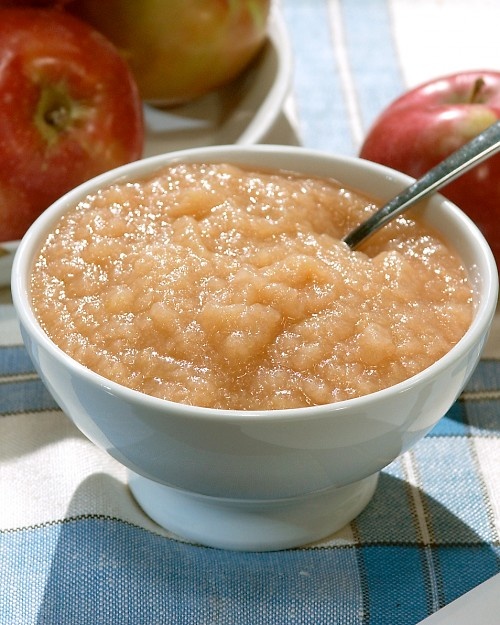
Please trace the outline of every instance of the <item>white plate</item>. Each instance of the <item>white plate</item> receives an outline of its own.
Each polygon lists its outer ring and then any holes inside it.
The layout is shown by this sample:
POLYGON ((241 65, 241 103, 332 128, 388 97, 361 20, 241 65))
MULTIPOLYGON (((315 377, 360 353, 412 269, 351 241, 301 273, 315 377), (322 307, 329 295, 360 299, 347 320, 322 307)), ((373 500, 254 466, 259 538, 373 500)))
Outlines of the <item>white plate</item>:
POLYGON ((497 625, 500 621, 500 574, 496 574, 491 578, 423 620, 419 625, 469 625, 476 622, 481 625, 497 625))
MULTIPOLYGON (((145 105, 146 139, 144 157, 176 150, 200 146, 230 144, 247 144, 268 142, 277 143, 289 143, 288 138, 276 137, 273 133, 281 115, 291 82, 292 68, 291 50, 285 25, 282 16, 274 9, 269 22, 269 35, 265 47, 251 67, 239 78, 226 87, 188 104, 166 110, 158 109, 145 105)), ((9 285, 13 258, 18 241, 0 243, 0 288, 9 285)))

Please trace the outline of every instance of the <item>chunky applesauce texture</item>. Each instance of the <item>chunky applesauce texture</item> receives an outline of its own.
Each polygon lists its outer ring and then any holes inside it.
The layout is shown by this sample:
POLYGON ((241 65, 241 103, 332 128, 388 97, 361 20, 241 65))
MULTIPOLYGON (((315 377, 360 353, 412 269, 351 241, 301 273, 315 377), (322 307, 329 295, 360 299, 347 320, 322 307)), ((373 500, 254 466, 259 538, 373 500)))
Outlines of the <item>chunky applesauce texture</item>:
POLYGON ((401 217, 381 230, 359 251, 351 251, 340 238, 376 209, 371 199, 332 180, 308 177, 285 171, 252 170, 230 164, 176 164, 162 169, 146 180, 115 184, 86 198, 61 218, 41 249, 32 273, 32 301, 39 321, 52 340, 80 363, 111 380, 150 395, 182 403, 220 409, 258 410, 283 409, 330 403, 372 393, 415 375, 444 355, 461 338, 472 321, 473 297, 467 274, 457 254, 415 217, 401 217))

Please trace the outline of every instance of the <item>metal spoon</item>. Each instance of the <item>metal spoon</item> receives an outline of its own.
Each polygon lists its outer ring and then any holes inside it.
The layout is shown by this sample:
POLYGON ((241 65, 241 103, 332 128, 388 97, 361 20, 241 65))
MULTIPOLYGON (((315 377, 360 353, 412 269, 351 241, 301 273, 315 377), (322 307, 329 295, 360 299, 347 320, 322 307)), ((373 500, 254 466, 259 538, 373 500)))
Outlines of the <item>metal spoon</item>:
POLYGON ((491 156, 500 150, 500 122, 496 122, 453 153, 404 190, 344 237, 343 241, 352 249, 359 247, 360 243, 390 221, 405 211, 411 206, 442 187, 491 156))

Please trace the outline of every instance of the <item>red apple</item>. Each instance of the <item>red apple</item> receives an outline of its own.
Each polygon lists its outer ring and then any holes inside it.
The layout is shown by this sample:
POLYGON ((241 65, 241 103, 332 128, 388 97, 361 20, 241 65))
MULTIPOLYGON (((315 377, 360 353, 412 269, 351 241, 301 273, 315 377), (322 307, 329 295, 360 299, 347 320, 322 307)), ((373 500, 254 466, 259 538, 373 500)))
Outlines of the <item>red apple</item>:
POLYGON ((19 239, 35 218, 56 199, 76 185, 106 170, 139 158, 142 154, 144 139, 142 103, 129 68, 111 43, 87 24, 59 10, 23 8, 15 9, 0 9, 0 152, 0 241, 19 239))
MULTIPOLYGON (((368 133, 360 151, 361 157, 386 165, 418 178, 441 160, 500 118, 500 72, 488 70, 463 72, 432 80, 409 91, 389 105, 376 121, 368 133)), ((475 221, 488 241, 500 267, 500 238, 497 233, 500 220, 500 155, 495 155, 441 190, 442 194, 455 203, 475 221)))
POLYGON ((204 94, 229 82, 245 69, 263 45, 266 35, 271 0, 72 0, 68 9, 104 33, 121 51, 130 64, 143 99, 151 103, 168 104, 184 102, 204 94))
POLYGON ((46 8, 61 8, 71 0, 0 0, 0 8, 6 8, 8 7, 13 8, 27 7, 46 8))

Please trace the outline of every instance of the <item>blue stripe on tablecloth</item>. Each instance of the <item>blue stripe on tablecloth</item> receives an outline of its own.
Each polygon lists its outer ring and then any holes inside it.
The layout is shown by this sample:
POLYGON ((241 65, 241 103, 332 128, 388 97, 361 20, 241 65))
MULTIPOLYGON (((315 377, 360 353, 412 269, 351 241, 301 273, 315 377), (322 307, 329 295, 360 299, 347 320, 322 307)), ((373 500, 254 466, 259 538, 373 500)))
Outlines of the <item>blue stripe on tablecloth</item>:
POLYGON ((6 415, 24 412, 38 412, 46 410, 58 409, 58 406, 42 382, 38 377, 34 379, 0 383, 0 415, 6 415))
POLYGON ((354 521, 352 525, 359 544, 381 544, 476 545, 497 542, 498 538, 495 528, 491 526, 483 486, 469 438, 449 437, 444 448, 441 437, 426 437, 415 446, 405 460, 398 458, 381 472, 379 484, 373 498, 367 507, 354 521), (404 462, 410 463, 416 483, 411 486, 405 473, 404 462))
POLYGON ((315 12, 309 11, 306 5, 284 3, 283 9, 293 50, 295 67, 293 90, 300 126, 299 132, 303 144, 308 147, 344 154, 354 154, 369 127, 379 113, 403 91, 405 87, 392 32, 390 13, 387 0, 361 0, 354 2, 350 0, 315 0, 315 12), (347 54, 341 58, 338 56, 335 37, 343 36, 345 45, 339 47, 347 54), (308 41, 307 45, 302 44, 305 37, 308 41), (361 128, 356 132, 357 123, 361 128))
POLYGON ((299 132, 302 144, 307 147, 339 153, 352 153, 354 148, 351 133, 349 119, 339 74, 338 64, 333 51, 328 9, 328 0, 315 0, 315 11, 311 11, 306 3, 284 3, 283 12, 286 21, 294 57, 293 61, 296 68, 294 73, 293 92, 299 120, 299 132))
POLYGON ((465 390, 469 392, 492 391, 498 391, 500 388, 500 362, 495 359, 482 359, 479 363, 473 375, 467 385, 465 390))
POLYGON ((431 605, 432 593, 426 584, 428 563, 425 549, 418 545, 373 545, 294 550, 272 553, 240 553, 193 546, 162 537, 114 519, 82 518, 61 523, 0 534, 0 588, 16 588, 16 593, 0 592, 0 625, 59 624, 98 625, 112 623, 191 625, 202 623, 282 625, 296 622, 302 625, 362 624, 371 625, 413 625, 432 611, 500 571, 498 552, 489 545, 432 547, 431 557, 438 572, 439 604, 431 605))
POLYGON ((361 562, 365 572, 366 595, 370 597, 365 606, 369 616, 362 622, 372 625, 413 625, 449 602, 490 578, 500 570, 497 551, 486 545, 480 545, 472 547, 455 546, 451 547, 432 547, 430 557, 439 571, 436 581, 439 588, 432 589, 426 570, 428 563, 427 550, 416 546, 366 546, 359 549, 361 562), (432 596, 436 596, 437 601, 433 603, 432 596))
POLYGON ((242 553, 210 549, 180 543, 112 519, 88 518, 26 530, 0 534, 2 557, 0 564, 0 589, 15 588, 16 592, 0 592, 0 625, 36 623, 46 625, 70 624, 93 625, 117 623, 134 625, 159 623, 171 625, 205 624, 232 625, 236 623, 271 625, 298 623, 305 625, 331 625, 335 623, 359 623, 363 607, 356 555, 354 547, 319 550, 300 550, 272 553, 242 553))
POLYGON ((461 397, 431 431, 427 436, 486 436, 500 430, 499 409, 500 395, 498 389, 500 389, 500 364, 498 360, 486 359, 479 362, 461 397))
POLYGON ((34 369, 31 359, 30 359, 24 346, 0 346, 0 376, 9 376, 35 372, 34 369))
POLYGON ((58 409, 57 405, 44 385, 36 375, 33 365, 24 346, 0 347, 0 415, 16 414, 22 412, 36 412, 45 410, 58 409))
POLYGON ((365 607, 368 616, 361 622, 372 625, 397 625, 414 624, 426 617, 430 612, 428 601, 428 594, 425 587, 422 583, 423 578, 422 563, 422 549, 414 546, 375 546, 360 547, 360 558, 365 575, 364 582, 366 589, 365 595, 370 598, 365 607))
POLYGON ((415 524, 414 515, 407 513, 413 506, 410 489, 405 481, 401 460, 399 459, 394 462, 381 473, 378 486, 374 496, 365 510, 357 517, 353 523, 355 534, 360 544, 373 543, 390 543, 411 544, 419 541, 418 529, 415 524))
POLYGON ((356 91, 363 126, 366 131, 379 113, 394 99, 404 91, 404 81, 398 61, 398 54, 392 32, 390 12, 387 0, 341 0, 341 4, 345 31, 345 38, 350 68, 356 91))
POLYGON ((485 544, 473 546, 443 546, 436 550, 438 556, 442 582, 443 599, 446 604, 454 600, 469 590, 498 573, 500 566, 500 551, 498 546, 493 547, 485 544))
POLYGON ((470 438, 459 438, 451 437, 446 440, 446 449, 438 437, 426 437, 413 448, 412 457, 419 480, 419 486, 422 490, 423 504, 426 510, 427 524, 431 542, 444 545, 449 544, 471 544, 483 542, 494 542, 498 540, 496 529, 491 524, 491 516, 488 509, 487 498, 477 465, 470 438))
POLYGON ((468 401, 464 403, 464 410, 467 421, 470 426, 470 431, 473 436, 481 436, 498 435, 500 428, 500 421, 499 417, 500 413, 499 406, 500 397, 495 399, 483 399, 479 398, 474 401, 468 401))

